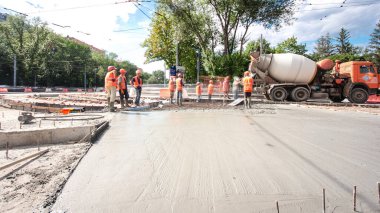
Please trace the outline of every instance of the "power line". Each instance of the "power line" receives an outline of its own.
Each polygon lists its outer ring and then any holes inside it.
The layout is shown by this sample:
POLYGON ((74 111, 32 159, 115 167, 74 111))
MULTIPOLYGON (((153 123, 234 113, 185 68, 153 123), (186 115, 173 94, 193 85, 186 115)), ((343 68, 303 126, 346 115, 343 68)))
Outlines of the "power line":
POLYGON ((138 28, 134 28, 122 30, 116 30, 112 32, 121 32, 134 31, 143 29, 147 29, 147 27, 140 27, 138 28))
POLYGON ((346 6, 342 5, 338 7, 333 7, 321 8, 309 9, 299 10, 295 10, 295 12, 311 11, 322 10, 336 9, 343 8, 358 6, 367 6, 377 4, 379 4, 379 2, 377 2, 375 3, 362 4, 348 5, 346 6))
POLYGON ((94 7, 98 7, 110 5, 114 5, 127 3, 144 2, 152 2, 149 0, 124 0, 126 1, 121 1, 110 3, 101 4, 87 5, 74 7, 66 8, 56 9, 33 12, 27 13, 30 14, 38 14, 42 13, 55 12, 71 10, 80 9, 84 9, 94 7))
POLYGON ((147 17, 150 19, 153 19, 145 13, 141 8, 139 8, 137 4, 134 4, 135 7, 140 11, 147 17))

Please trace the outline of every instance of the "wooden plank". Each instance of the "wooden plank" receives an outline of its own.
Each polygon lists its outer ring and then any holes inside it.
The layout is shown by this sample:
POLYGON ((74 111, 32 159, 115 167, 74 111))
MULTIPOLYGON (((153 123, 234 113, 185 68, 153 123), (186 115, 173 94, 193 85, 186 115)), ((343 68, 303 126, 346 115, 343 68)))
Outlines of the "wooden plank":
POLYGON ((39 157, 43 155, 49 151, 49 149, 47 149, 36 153, 23 158, 15 161, 6 165, 5 165, 1 167, 0 166, 0 171, 10 167, 21 162, 29 159, 35 157, 39 157))

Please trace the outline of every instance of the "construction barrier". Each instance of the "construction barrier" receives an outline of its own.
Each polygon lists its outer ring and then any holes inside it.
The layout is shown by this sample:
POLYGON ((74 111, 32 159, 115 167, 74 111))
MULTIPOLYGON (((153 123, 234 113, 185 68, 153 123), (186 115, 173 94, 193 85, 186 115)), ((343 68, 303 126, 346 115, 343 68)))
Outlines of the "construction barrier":
POLYGON ((160 98, 161 98, 165 99, 170 98, 170 92, 168 88, 164 88, 160 89, 160 98))
POLYGON ((32 92, 32 88, 24 88, 24 92, 32 92))
POLYGON ((7 93, 8 91, 8 89, 6 88, 0 88, 0 93, 7 93))
POLYGON ((69 90, 67 88, 63 88, 62 92, 68 92, 69 90))
POLYGON ((380 103, 380 96, 374 95, 370 95, 367 101, 367 103, 380 103))
POLYGON ((78 92, 83 92, 83 90, 78 88, 77 91, 78 92))
POLYGON ((94 92, 94 89, 88 89, 87 92, 94 92))

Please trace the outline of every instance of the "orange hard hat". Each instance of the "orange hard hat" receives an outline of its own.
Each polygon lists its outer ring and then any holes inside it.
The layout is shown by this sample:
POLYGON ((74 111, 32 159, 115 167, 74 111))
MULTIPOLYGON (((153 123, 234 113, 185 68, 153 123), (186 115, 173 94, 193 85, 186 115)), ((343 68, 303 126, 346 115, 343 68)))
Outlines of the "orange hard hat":
POLYGON ((244 74, 244 76, 249 76, 250 72, 249 71, 245 71, 244 74))
POLYGON ((114 66, 108 66, 107 70, 109 71, 116 70, 116 67, 114 66))
POLYGON ((124 69, 120 69, 120 73, 123 74, 127 73, 126 72, 126 70, 124 69))
POLYGON ((209 83, 212 84, 213 84, 213 80, 209 80, 209 83))

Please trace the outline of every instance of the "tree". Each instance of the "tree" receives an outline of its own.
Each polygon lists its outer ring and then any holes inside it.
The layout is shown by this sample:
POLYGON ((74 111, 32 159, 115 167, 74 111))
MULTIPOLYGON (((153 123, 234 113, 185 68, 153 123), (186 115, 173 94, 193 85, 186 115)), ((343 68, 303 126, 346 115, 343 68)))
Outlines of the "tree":
POLYGON ((157 71, 153 71, 152 75, 150 77, 147 81, 148 84, 162 84, 164 83, 164 79, 165 75, 164 71, 158 70, 157 71))
POLYGON ((182 38, 194 36, 195 43, 194 46, 202 50, 202 58, 205 69, 209 74, 215 73, 217 68, 215 62, 219 55, 232 55, 240 47, 239 53, 242 54, 244 44, 248 35, 248 30, 255 24, 263 25, 264 27, 277 29, 284 23, 288 23, 291 21, 295 6, 295 0, 285 0, 281 1, 269 0, 254 0, 250 1, 244 0, 196 0, 192 1, 182 0, 162 0, 158 4, 165 8, 171 13, 175 20, 176 37, 180 42, 182 38), (215 48, 220 45, 224 46, 222 52, 219 54, 215 48), (242 34, 239 27, 244 27, 242 34))
POLYGON ((314 48, 316 56, 317 56, 318 60, 330 56, 334 53, 334 46, 332 42, 332 39, 329 33, 325 34, 327 35, 322 36, 317 40, 316 45, 314 48))
POLYGON ((295 36, 291 36, 293 37, 287 39, 280 43, 276 46, 275 51, 277 53, 292 53, 301 55, 305 55, 306 51, 307 52, 306 48, 306 44, 298 44, 297 39, 295 36))
POLYGON ((336 49, 338 54, 343 54, 352 53, 353 49, 353 47, 349 40, 350 36, 350 33, 346 30, 347 29, 341 28, 341 32, 340 30, 338 37, 337 36, 336 41, 338 42, 336 45, 336 49))
POLYGON ((370 57, 371 55, 372 61, 378 66, 376 67, 380 68, 380 20, 379 20, 374 30, 370 35, 371 37, 369 45, 370 57))
MULTIPOLYGON (((255 51, 260 49, 260 37, 259 39, 252 41, 248 42, 248 44, 247 44, 243 54, 244 55, 248 56, 249 55, 251 51, 255 51)), ((263 54, 264 54, 274 53, 275 52, 274 48, 272 48, 270 43, 265 39, 263 37, 262 42, 263 54)))

